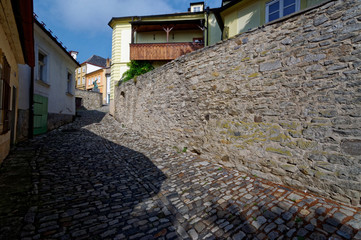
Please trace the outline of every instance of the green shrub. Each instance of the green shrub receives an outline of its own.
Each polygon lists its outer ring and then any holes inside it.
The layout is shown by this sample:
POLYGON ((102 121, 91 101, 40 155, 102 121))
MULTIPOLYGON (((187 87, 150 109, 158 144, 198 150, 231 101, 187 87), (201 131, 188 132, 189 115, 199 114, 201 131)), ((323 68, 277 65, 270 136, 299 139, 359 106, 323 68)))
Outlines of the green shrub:
POLYGON ((154 68, 150 62, 146 61, 136 61, 132 60, 131 62, 126 65, 130 68, 122 75, 121 83, 122 82, 126 82, 132 79, 135 79, 134 83, 135 82, 136 84, 136 76, 137 76, 141 75, 150 71, 154 69, 154 68))

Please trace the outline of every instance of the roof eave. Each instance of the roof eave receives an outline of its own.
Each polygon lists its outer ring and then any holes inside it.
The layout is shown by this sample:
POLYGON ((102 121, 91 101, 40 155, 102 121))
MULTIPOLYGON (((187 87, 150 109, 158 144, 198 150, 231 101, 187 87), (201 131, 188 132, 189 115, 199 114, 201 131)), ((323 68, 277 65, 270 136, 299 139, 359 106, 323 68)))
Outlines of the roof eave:
POLYGON ((16 1, 12 1, 12 5, 16 23, 21 44, 22 52, 25 63, 32 67, 35 65, 34 50, 34 41, 33 18, 33 2, 30 0, 23 1, 17 0, 16 1))
POLYGON ((221 12, 231 7, 232 7, 238 3, 244 1, 242 0, 234 0, 229 3, 219 8, 218 9, 219 12, 221 12))
POLYGON ((204 16, 204 11, 200 11, 202 12, 189 12, 179 13, 165 14, 153 15, 135 16, 116 17, 112 17, 108 24, 112 29, 114 27, 112 26, 114 21, 123 20, 131 20, 135 18, 150 18, 167 17, 185 16, 194 15, 199 15, 203 14, 204 16))
POLYGON ((91 63, 88 62, 84 62, 80 64, 79 67, 84 64, 88 64, 99 67, 104 68, 106 67, 98 65, 91 63))
POLYGON ((79 68, 80 66, 79 62, 76 61, 65 48, 61 45, 49 31, 34 17, 34 22, 44 33, 50 37, 53 41, 54 42, 62 49, 69 58, 71 58, 74 63, 76 63, 76 64, 79 68))

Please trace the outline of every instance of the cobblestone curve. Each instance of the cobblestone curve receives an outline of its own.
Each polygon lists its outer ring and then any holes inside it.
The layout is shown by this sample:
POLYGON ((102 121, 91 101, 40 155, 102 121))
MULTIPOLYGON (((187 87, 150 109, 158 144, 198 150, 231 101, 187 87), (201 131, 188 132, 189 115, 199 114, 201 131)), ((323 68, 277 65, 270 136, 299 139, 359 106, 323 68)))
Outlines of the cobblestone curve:
MULTIPOLYGON (((361 239, 361 213, 360 209, 339 204, 326 199, 265 181, 258 176, 250 176, 234 169, 230 169, 203 159, 190 153, 184 153, 144 138, 117 122, 102 109, 98 111, 83 111, 78 119, 74 122, 19 146, 7 158, 0 170, 1 174, 6 173, 9 165, 26 166, 24 171, 31 171, 25 179, 30 179, 31 186, 18 191, 24 193, 23 201, 12 204, 0 203, 1 218, 0 239, 8 239, 9 233, 18 234, 19 239, 361 239)), ((2 179, 0 174, 0 187, 1 192, 11 179, 2 179)))

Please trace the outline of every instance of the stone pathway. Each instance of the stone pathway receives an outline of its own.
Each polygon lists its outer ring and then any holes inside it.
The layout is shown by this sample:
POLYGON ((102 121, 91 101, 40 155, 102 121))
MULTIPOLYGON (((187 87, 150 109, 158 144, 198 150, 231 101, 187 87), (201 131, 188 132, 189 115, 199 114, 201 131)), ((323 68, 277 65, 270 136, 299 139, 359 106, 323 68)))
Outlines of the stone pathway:
POLYGON ((0 170, 0 239, 176 239, 361 239, 361 209, 348 207, 337 203, 265 181, 256 176, 252 176, 199 158, 189 153, 178 153, 170 147, 166 147, 142 138, 117 122, 103 110, 97 111, 83 111, 78 119, 73 123, 17 146, 4 162, 0 170))

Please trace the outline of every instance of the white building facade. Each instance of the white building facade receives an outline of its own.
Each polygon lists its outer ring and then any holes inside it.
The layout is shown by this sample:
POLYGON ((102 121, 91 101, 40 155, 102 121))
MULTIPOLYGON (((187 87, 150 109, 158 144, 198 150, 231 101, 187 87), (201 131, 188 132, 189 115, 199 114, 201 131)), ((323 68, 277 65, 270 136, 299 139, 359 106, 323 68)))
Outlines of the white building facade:
MULTIPOLYGON (((34 105, 33 131, 34 135, 41 134, 58 127, 64 124, 72 121, 75 114, 75 81, 74 74, 75 70, 79 65, 76 61, 56 39, 45 28, 42 24, 35 20, 34 27, 34 43, 35 63, 33 80, 34 82, 34 96, 33 101, 34 105)), ((26 102, 22 103, 27 97, 23 99, 21 97, 19 105, 25 111, 29 111, 26 102)), ((28 95, 28 88, 24 88, 20 94, 28 95)), ((24 75, 27 71, 25 67, 23 71, 24 75)), ((22 79, 26 79, 25 75, 22 79)))

